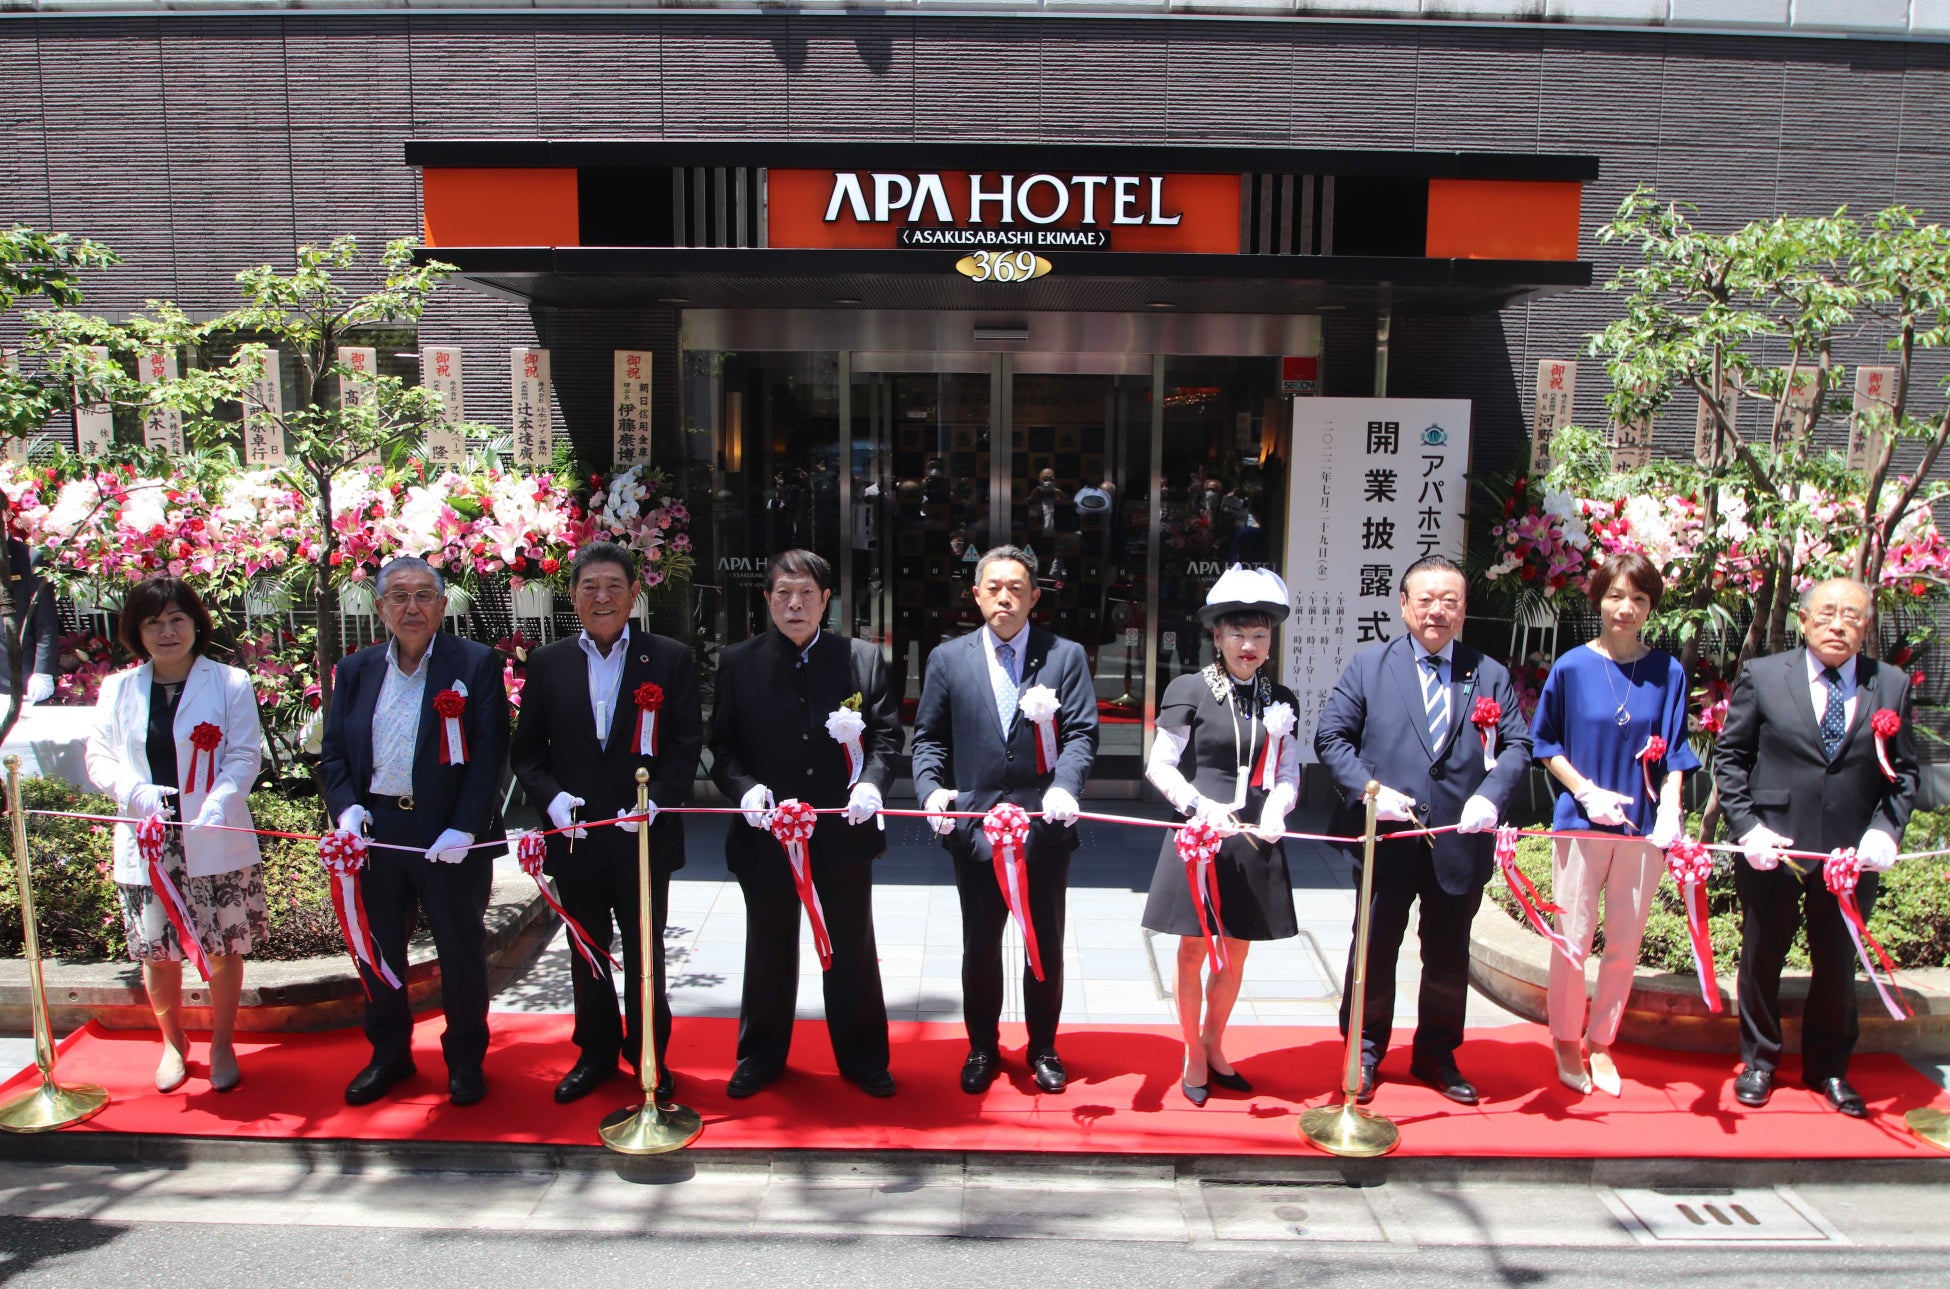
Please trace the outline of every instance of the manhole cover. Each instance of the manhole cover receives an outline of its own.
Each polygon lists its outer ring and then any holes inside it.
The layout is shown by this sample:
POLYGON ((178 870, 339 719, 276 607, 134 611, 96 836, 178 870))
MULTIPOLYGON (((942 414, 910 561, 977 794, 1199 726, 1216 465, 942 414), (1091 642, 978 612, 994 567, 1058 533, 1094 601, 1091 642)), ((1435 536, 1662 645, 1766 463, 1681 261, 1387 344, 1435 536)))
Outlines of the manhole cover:
POLYGON ((1840 1243, 1840 1236, 1808 1206, 1782 1189, 1689 1187, 1664 1187, 1641 1189, 1615 1189, 1612 1193, 1630 1219, 1627 1223, 1644 1243, 1840 1243))

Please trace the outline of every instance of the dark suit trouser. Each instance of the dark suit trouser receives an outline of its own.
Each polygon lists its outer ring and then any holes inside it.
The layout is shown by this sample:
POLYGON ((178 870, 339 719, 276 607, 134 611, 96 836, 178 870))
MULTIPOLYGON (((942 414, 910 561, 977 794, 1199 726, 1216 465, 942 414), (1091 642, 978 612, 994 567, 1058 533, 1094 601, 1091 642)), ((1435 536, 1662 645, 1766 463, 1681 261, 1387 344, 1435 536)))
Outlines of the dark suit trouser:
MULTIPOLYGON (((404 980, 407 960, 408 930, 416 903, 423 911, 436 946, 441 978, 441 998, 446 1024, 441 1043, 449 1071, 479 1069, 488 1046, 488 988, 484 920, 491 890, 493 865, 489 850, 472 850, 461 864, 436 863, 417 853, 373 847, 362 875, 362 901, 377 943, 388 965, 404 980)), ((409 1058, 413 1021, 406 990, 393 988, 362 966, 369 996, 364 1015, 364 1030, 372 1046, 374 1062, 389 1063, 409 1058)), ((401 813, 383 806, 372 807, 374 841, 411 844, 401 813)))
MULTIPOLYGON (((986 838, 977 835, 973 860, 957 860, 954 867, 963 924, 963 985, 965 1025, 972 1050, 996 1051, 1003 1000, 1003 937, 1010 915, 999 885, 986 838)), ((1046 977, 1038 982, 1025 959, 1021 973, 1029 1058, 1055 1051, 1055 1038, 1063 1001, 1065 928, 1070 851, 1052 848, 1038 850, 1032 832, 1028 870, 1029 911, 1046 977)))
MULTIPOLYGON (((1371 924, 1362 1033, 1363 1063, 1376 1064, 1387 1051, 1391 1037, 1396 994, 1395 968, 1413 903, 1422 901, 1419 931, 1422 969, 1412 1059, 1414 1065, 1439 1067, 1450 1062, 1462 1041, 1467 997, 1470 928, 1483 894, 1479 884, 1460 896, 1443 891, 1435 874, 1432 851, 1426 839, 1419 837, 1397 841, 1379 840, 1376 845, 1371 924)), ((1339 1018, 1341 1034, 1347 1034, 1353 987, 1354 948, 1351 944, 1339 1018)))
MULTIPOLYGON (((620 1018, 612 970, 595 971, 571 945, 570 960, 575 1016, 573 1039, 584 1060, 608 1069, 620 1058, 640 1068, 642 959, 638 884, 639 862, 633 844, 629 847, 606 847, 601 857, 580 865, 575 873, 554 878, 563 906, 601 949, 612 950, 619 936, 624 967, 623 1010, 620 1018)), ((662 1070, 673 1025, 666 990, 664 943, 671 876, 653 869, 653 990, 655 1002, 655 1054, 662 1070)))
MULTIPOLYGON (((1859 1029, 1855 989, 1856 952, 1835 896, 1828 890, 1818 867, 1806 878, 1798 878, 1785 862, 1775 870, 1763 873, 1740 861, 1735 868, 1736 891, 1742 908, 1742 948, 1737 986, 1743 1062, 1749 1067, 1774 1071, 1784 1044, 1778 992, 1784 961, 1805 910, 1812 972, 1803 1012, 1802 1043, 1804 1081, 1812 1086, 1830 1078, 1845 1078, 1859 1029)), ((1878 880, 1875 874, 1863 873, 1856 894, 1865 918, 1872 912, 1878 880)))
MULTIPOLYGON (((831 966, 821 977, 829 1037, 839 1071, 856 1079, 886 1071, 889 1060, 888 1025, 873 924, 871 863, 859 860, 824 871, 815 859, 813 880, 832 947, 831 966)), ((737 875, 746 906, 747 929, 737 1057, 768 1074, 785 1065, 792 1038, 800 969, 801 905, 784 852, 780 847, 776 864, 745 864, 737 875)))

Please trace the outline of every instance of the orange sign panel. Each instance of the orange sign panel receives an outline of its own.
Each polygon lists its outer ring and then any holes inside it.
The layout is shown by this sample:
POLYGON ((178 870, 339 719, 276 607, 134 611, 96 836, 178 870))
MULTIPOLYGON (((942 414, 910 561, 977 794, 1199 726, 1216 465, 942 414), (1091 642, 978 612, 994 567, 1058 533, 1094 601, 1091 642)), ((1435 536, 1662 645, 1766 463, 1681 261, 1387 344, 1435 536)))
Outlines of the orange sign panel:
POLYGON ((579 242, 578 172, 572 168, 427 168, 423 170, 423 201, 426 245, 433 247, 577 246, 579 242))
POLYGON ((1550 261, 1576 261, 1582 188, 1579 182, 1430 179, 1425 254, 1431 258, 1453 258, 1550 261))

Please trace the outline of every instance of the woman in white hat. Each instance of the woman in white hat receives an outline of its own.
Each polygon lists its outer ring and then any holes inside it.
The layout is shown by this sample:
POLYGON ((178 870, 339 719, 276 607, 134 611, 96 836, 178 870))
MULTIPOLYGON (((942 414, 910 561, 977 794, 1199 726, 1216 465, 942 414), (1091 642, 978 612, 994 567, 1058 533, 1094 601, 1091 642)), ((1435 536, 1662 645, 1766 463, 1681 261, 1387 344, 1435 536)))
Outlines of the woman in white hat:
POLYGON ((1300 769, 1295 696, 1265 674, 1274 627, 1290 613, 1286 586, 1272 571, 1233 566, 1215 582, 1199 618, 1210 629, 1219 661, 1170 682, 1160 703, 1155 740, 1147 764, 1146 776, 1182 814, 1211 821, 1228 834, 1212 864, 1216 901, 1209 882, 1195 899, 1174 831, 1164 844, 1141 922, 1146 929, 1182 937, 1177 955, 1175 995, 1186 1048, 1182 1092, 1195 1105, 1204 1105, 1212 1085, 1243 1093, 1252 1089, 1226 1059, 1221 1048, 1251 942, 1292 937, 1298 929, 1281 833, 1298 795, 1300 769), (1221 962, 1202 980, 1202 962, 1209 957, 1207 931, 1217 942, 1221 962))

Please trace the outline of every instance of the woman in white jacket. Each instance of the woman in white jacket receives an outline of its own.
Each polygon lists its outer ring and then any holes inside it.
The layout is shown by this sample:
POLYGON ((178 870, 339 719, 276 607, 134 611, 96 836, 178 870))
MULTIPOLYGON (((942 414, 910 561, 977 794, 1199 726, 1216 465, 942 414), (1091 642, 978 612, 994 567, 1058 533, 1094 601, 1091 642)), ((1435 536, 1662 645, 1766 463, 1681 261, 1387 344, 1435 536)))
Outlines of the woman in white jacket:
MULTIPOLYGON (((104 680, 86 756, 89 775, 125 815, 139 819, 175 812, 189 827, 167 826, 160 867, 182 897, 194 934, 209 962, 212 1023, 208 1078, 214 1091, 229 1091, 241 1080, 231 1040, 243 978, 243 957, 269 930, 255 833, 216 828, 252 829, 247 798, 263 756, 256 698, 247 673, 203 656, 213 632, 210 616, 192 589, 180 581, 159 576, 131 588, 120 616, 120 640, 143 663, 104 680)), ((131 824, 115 825, 114 871, 131 957, 142 964, 144 983, 164 1041, 155 1081, 159 1091, 170 1091, 187 1080, 188 1044, 180 1017, 183 945, 150 879, 131 824)))

